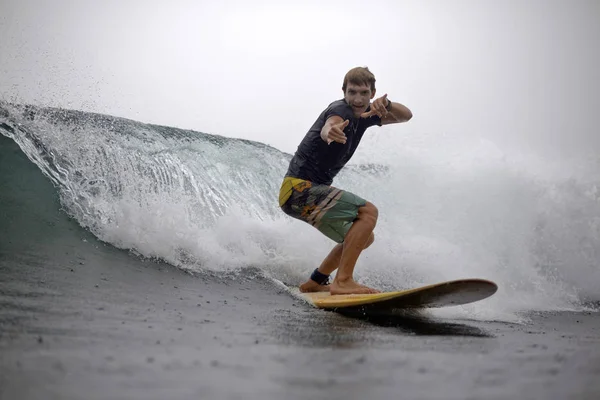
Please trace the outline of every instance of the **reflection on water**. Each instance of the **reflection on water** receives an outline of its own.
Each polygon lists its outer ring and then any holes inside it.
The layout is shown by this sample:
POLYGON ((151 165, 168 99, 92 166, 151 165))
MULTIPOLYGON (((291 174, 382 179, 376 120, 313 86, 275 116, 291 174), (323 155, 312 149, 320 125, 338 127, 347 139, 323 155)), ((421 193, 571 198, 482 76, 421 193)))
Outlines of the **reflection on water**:
POLYGON ((389 312, 384 314, 366 313, 360 310, 337 312, 311 309, 297 310, 285 310, 281 309, 274 316, 271 335, 278 343, 302 346, 328 348, 359 348, 389 342, 391 334, 393 340, 418 336, 445 336, 487 338, 495 337, 490 333, 477 326, 438 320, 423 315, 417 311, 389 312))
POLYGON ((441 322, 425 316, 417 310, 395 310, 391 312, 378 313, 372 311, 366 313, 359 309, 338 311, 341 314, 348 317, 358 319, 378 326, 398 328, 400 332, 418 335, 443 336, 461 336, 484 337, 493 337, 493 335, 478 327, 445 321, 441 322))

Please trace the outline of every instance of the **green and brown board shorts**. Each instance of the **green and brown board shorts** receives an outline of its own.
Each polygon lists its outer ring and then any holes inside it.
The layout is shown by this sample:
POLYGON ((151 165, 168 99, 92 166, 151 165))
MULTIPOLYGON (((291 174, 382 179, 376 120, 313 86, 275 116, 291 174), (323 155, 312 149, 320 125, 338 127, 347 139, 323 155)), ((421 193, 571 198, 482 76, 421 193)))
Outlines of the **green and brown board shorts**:
POLYGON ((285 177, 280 190, 279 199, 279 204, 283 211, 292 217, 308 223, 316 228, 326 236, 338 243, 342 243, 347 233, 358 214, 358 209, 366 204, 365 200, 354 194, 328 185, 319 184, 293 177, 285 177))

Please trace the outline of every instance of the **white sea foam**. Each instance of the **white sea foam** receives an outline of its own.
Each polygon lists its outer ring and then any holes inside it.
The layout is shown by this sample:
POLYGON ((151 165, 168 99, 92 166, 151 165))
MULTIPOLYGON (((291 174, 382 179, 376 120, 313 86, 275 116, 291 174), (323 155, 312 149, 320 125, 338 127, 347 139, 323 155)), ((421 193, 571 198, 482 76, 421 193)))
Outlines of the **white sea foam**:
MULTIPOLYGON (((518 311, 578 309, 582 300, 599 300, 600 198, 597 184, 565 163, 553 163, 520 154, 505 154, 488 141, 461 142, 433 136, 401 136, 385 130, 365 140, 350 167, 343 171, 334 184, 354 192, 378 205, 380 213, 375 242, 360 258, 355 271, 359 280, 383 289, 407 288, 451 279, 484 278, 498 282, 499 293, 484 302, 437 313, 468 318, 515 320, 518 311)), ((158 257, 184 269, 230 271, 250 266, 259 268, 267 275, 292 285, 300 283, 321 261, 334 244, 311 227, 286 216, 277 207, 278 189, 290 156, 263 145, 118 120, 109 127, 83 119, 76 122, 49 122, 44 117, 29 121, 13 116, 53 154, 52 159, 38 160, 39 166, 61 183, 61 198, 67 211, 102 240, 148 257, 158 257)), ((15 139, 31 154, 31 138, 17 132, 15 139)))

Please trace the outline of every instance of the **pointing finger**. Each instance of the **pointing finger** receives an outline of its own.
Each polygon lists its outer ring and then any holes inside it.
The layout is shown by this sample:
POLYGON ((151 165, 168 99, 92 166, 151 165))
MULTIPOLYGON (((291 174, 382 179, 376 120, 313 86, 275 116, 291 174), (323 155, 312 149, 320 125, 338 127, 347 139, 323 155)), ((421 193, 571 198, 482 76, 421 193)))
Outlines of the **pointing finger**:
POLYGON ((372 108, 370 111, 362 113, 361 116, 363 118, 367 118, 371 116, 376 114, 376 113, 372 108))
POLYGON ((341 135, 333 135, 333 134, 328 137, 328 144, 330 144, 333 142, 344 144, 346 143, 346 139, 345 136, 341 135))

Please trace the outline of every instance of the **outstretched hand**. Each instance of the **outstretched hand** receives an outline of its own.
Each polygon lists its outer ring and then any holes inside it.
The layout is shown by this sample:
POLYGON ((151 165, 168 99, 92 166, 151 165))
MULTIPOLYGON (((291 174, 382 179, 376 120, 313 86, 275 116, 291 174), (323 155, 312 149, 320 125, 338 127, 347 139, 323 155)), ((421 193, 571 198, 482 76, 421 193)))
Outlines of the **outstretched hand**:
POLYGON ((367 118, 377 114, 381 119, 387 116, 389 112, 386 108, 388 104, 389 100, 387 98, 387 94, 384 95, 374 100, 370 106, 370 110, 361 114, 361 118, 367 118))
POLYGON ((338 123, 332 124, 328 132, 327 137, 327 145, 334 141, 342 144, 346 144, 346 136, 344 133, 344 129, 349 125, 349 120, 345 120, 338 123))

